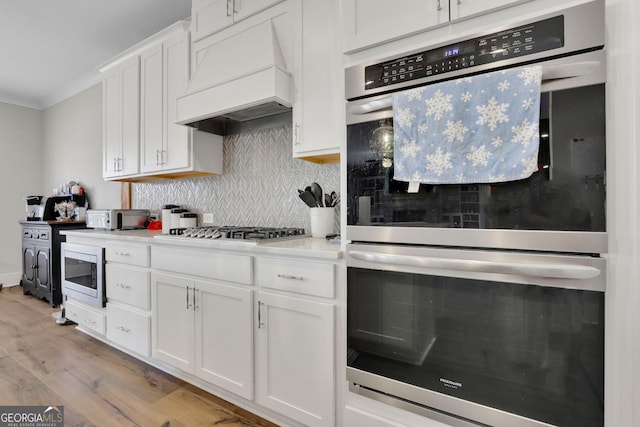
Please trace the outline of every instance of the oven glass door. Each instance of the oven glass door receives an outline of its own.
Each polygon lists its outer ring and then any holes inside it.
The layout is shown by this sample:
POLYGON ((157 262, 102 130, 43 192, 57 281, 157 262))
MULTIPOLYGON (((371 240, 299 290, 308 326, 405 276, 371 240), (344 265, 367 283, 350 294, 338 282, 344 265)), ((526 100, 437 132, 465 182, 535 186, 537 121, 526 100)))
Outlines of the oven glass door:
MULTIPOLYGON (((554 258, 550 255, 530 261, 516 254, 497 263, 471 258, 453 260, 441 258, 437 250, 427 256, 376 254, 366 262, 353 261, 356 252, 350 251, 348 274, 348 367, 432 392, 416 398, 414 387, 399 397, 433 408, 473 420, 477 405, 458 413, 460 399, 492 409, 487 417, 476 420, 491 425, 516 425, 509 421, 496 421, 496 414, 509 413, 555 425, 583 427, 604 425, 604 292, 580 284, 583 276, 594 275, 588 267, 572 279, 566 278, 583 267, 571 266, 571 257, 554 258), (538 265, 548 269, 542 276, 558 276, 554 279, 542 277, 526 279, 526 269, 538 265), (436 405, 442 395, 458 398, 442 406, 436 405), (499 273, 483 273, 495 267, 499 273), (568 287, 556 287, 565 282, 568 287)), ((598 266, 598 280, 604 281, 603 266, 598 266)), ((377 389, 377 381, 373 379, 364 386, 377 389)), ((377 391, 394 395, 393 391, 383 389, 377 391)), ((365 247, 365 259, 372 254, 365 247)), ((503 256, 488 252, 488 257, 503 256)), ((601 263, 601 259, 585 260, 601 263)))
POLYGON ((99 280, 98 275, 99 262, 98 257, 94 255, 68 251, 64 251, 64 276, 63 280, 67 283, 67 286, 71 285, 77 291, 93 297, 97 297, 99 280))
POLYGON ((393 124, 390 111, 386 117, 378 115, 374 120, 347 125, 347 192, 348 196, 347 225, 352 226, 358 225, 486 229, 547 230, 605 232, 605 92, 604 83, 543 93, 541 98, 539 168, 529 179, 496 184, 438 185, 420 185, 418 193, 408 193, 408 183, 394 180, 393 149, 393 124))

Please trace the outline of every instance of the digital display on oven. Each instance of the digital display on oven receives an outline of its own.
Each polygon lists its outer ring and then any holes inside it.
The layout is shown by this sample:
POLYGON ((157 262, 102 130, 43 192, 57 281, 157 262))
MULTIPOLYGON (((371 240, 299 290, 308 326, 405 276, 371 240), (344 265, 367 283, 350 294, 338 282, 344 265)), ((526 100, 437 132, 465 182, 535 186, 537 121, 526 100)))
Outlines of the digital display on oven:
POLYGON ((428 50, 408 55, 365 67, 365 91, 377 88, 453 72, 507 59, 533 54, 538 52, 556 49, 564 46, 564 16, 557 16, 537 22, 499 32, 478 37, 435 49, 428 50))

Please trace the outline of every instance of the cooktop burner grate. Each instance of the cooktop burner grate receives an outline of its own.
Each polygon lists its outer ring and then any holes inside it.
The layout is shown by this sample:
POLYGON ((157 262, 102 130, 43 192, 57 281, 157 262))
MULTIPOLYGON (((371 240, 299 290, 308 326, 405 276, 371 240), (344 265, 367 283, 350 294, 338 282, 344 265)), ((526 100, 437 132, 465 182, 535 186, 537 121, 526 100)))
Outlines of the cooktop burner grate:
POLYGON ((305 237, 305 230, 302 228, 276 227, 251 227, 229 226, 201 226, 203 227, 174 228, 170 230, 170 235, 193 238, 218 239, 249 240, 265 240, 280 239, 294 236, 305 237))

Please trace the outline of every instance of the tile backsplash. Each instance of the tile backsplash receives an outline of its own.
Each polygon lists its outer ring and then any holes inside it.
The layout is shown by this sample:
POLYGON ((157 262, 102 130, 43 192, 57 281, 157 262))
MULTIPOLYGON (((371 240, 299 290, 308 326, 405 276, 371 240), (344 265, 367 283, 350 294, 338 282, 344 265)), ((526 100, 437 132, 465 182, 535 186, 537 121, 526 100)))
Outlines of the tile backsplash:
MULTIPOLYGON (((310 221, 309 208, 299 199, 297 190, 316 182, 328 191, 339 191, 339 168, 338 164, 320 165, 292 158, 291 126, 289 125, 225 136, 223 144, 224 166, 223 175, 217 176, 149 182, 132 184, 132 207, 148 209, 159 214, 164 204, 176 204, 199 214, 199 224, 202 224, 202 213, 212 213, 214 219, 213 224, 220 225, 285 227, 304 227, 310 234, 310 221)), ((340 229, 337 221, 340 213, 336 212, 336 233, 340 229)))

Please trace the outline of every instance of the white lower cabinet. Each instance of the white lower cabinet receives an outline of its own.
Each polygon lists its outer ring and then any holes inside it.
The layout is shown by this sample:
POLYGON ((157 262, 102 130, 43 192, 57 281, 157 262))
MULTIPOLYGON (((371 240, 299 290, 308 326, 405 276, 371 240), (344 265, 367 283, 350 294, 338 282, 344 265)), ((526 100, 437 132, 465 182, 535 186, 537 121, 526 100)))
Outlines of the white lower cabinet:
POLYGON ((91 307, 83 303, 71 299, 67 299, 64 304, 65 308, 65 315, 67 319, 76 323, 79 328, 89 330, 104 335, 106 331, 106 317, 105 310, 101 308, 91 307))
POLYGON ((150 330, 151 316, 147 313, 140 312, 112 303, 108 303, 106 308, 107 316, 107 339, 112 342, 145 357, 149 357, 150 343, 150 330))
POLYGON ((253 399, 253 345, 252 324, 253 290, 209 281, 199 280, 185 276, 153 272, 152 277, 152 299, 153 325, 152 356, 175 367, 247 399, 253 399))
POLYGON ((258 297, 258 323, 256 365, 256 400, 258 404, 276 411, 309 426, 329 426, 334 424, 334 304, 306 300, 301 298, 261 292, 258 297))

